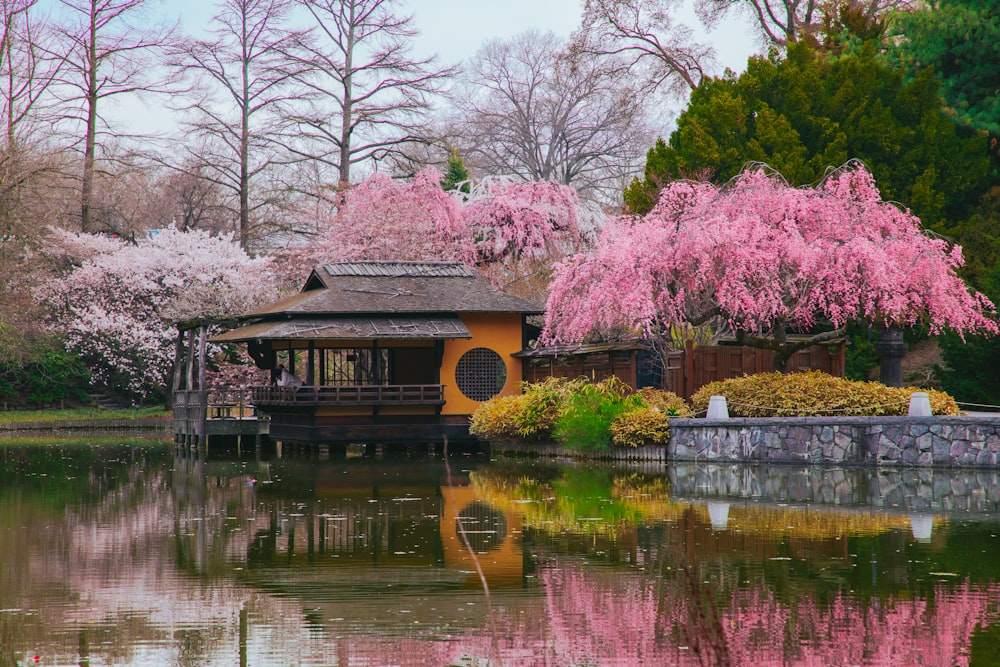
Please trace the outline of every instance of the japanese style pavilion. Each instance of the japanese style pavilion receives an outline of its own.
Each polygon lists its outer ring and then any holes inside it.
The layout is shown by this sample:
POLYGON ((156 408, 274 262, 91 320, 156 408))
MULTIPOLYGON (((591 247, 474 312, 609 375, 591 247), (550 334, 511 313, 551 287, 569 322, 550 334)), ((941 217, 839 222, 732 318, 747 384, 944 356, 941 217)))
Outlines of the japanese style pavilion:
POLYGON ((470 414, 483 402, 495 396, 520 393, 523 361, 515 354, 526 348, 530 330, 526 318, 543 312, 542 306, 497 290, 475 272, 459 263, 382 261, 327 264, 314 268, 300 293, 239 317, 240 327, 213 338, 216 343, 247 343, 249 353, 259 367, 273 370, 274 384, 253 388, 252 403, 258 412, 269 416, 271 439, 304 442, 432 442, 447 438, 467 441, 470 414))

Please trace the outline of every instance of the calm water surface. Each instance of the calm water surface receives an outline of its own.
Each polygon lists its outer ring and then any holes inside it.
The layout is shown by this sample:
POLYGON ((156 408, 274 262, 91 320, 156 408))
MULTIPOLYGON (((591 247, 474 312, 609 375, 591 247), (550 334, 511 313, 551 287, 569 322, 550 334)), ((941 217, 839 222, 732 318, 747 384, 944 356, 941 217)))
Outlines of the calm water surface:
POLYGON ((994 472, 672 465, 636 468, 489 460, 476 454, 440 459, 349 456, 339 460, 305 455, 202 457, 157 441, 43 442, 0 441, 0 665, 342 666, 797 665, 1000 665, 1000 477, 994 472))

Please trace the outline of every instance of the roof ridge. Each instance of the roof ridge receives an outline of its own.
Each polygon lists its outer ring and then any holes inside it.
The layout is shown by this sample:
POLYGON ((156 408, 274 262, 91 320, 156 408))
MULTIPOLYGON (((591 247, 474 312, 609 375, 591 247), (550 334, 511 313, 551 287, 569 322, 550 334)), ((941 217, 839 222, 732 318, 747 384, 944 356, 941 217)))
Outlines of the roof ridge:
POLYGON ((367 261, 324 263, 321 268, 331 277, 453 277, 472 278, 478 275, 468 267, 460 262, 428 261, 365 260, 367 261))

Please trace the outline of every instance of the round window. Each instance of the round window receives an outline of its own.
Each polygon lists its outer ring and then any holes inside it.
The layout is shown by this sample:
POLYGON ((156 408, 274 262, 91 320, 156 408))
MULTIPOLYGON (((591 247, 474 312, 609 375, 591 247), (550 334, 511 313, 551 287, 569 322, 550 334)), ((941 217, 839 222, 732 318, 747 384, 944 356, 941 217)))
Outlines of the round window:
POLYGON ((459 390, 469 399, 480 402, 489 400, 501 391, 507 381, 507 370, 503 360, 497 352, 487 348, 474 348, 464 353, 459 360, 456 369, 456 379, 459 390))

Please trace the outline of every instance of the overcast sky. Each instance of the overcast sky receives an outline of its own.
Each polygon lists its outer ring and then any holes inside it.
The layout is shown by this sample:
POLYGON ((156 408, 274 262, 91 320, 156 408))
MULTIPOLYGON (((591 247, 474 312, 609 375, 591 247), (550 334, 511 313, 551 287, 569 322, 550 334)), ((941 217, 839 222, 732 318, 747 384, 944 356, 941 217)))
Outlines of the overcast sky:
MULTIPOLYGON (((419 48, 438 53, 444 63, 461 62, 472 57, 484 41, 496 38, 508 38, 529 29, 550 30, 560 36, 567 37, 579 24, 583 0, 404 0, 405 9, 413 15, 416 24, 421 33, 419 48)), ((719 56, 719 74, 727 67, 737 71, 744 69, 747 58, 758 49, 749 31, 738 20, 728 20, 712 33, 704 35, 704 40, 712 44, 719 56)), ((692 11, 687 11, 681 19, 693 28, 701 28, 692 11)))
MULTIPOLYGON (((441 65, 462 63, 471 58, 485 41, 496 38, 505 39, 529 29, 553 32, 564 39, 578 26, 583 0, 401 0, 402 11, 412 15, 420 35, 414 44, 415 54, 421 56, 437 55, 441 65)), ((734 18, 725 22, 711 33, 702 33, 700 38, 713 46, 717 53, 716 67, 708 71, 718 76, 727 67, 738 72, 744 69, 748 57, 759 49, 745 23, 734 18)), ((171 22, 179 19, 183 33, 196 34, 205 29, 217 8, 214 0, 151 0, 149 9, 171 22)), ((135 102, 119 110, 123 115, 134 116, 132 124, 141 126, 159 116, 156 106, 135 102)), ((696 29, 702 30, 691 10, 678 19, 696 29)), ((57 12, 58 0, 42 0, 57 12)), ((679 112, 679 108, 666 115, 671 116, 679 112)))
MULTIPOLYGON (((416 46, 422 54, 438 54, 444 64, 462 62, 473 56, 484 41, 495 38, 507 38, 529 29, 550 30, 565 38, 578 26, 583 0, 402 0, 403 11, 412 15, 420 34, 416 46)), ((742 70, 749 55, 756 50, 752 36, 738 20, 729 20, 707 38, 718 51, 720 68, 729 67, 737 71, 742 70)), ((185 32, 195 33, 206 25, 215 11, 213 0, 153 0, 165 15, 179 15, 185 32)), ((699 27, 692 12, 687 12, 684 20, 694 27, 699 27)))

